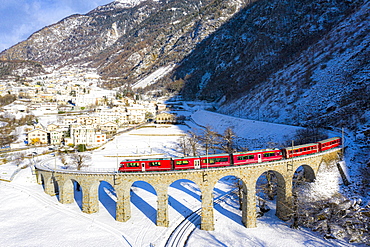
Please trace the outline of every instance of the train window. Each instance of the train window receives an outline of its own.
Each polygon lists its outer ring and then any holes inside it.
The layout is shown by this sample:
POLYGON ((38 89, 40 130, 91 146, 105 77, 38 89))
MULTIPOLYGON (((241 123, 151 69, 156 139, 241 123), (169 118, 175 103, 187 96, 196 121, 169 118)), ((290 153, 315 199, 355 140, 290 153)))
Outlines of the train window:
POLYGON ((176 165, 185 165, 189 164, 189 161, 187 160, 181 160, 183 161, 179 160, 181 161, 176 161, 176 165))
POLYGON ((149 162, 149 166, 161 166, 161 163, 159 162, 149 162))
POLYGON ((215 163, 222 162, 227 162, 228 160, 228 158, 215 158, 214 161, 215 163))
POLYGON ((204 159, 203 162, 204 163, 214 164, 214 162, 215 164, 214 159, 204 159), (207 163, 207 161, 208 161, 208 162, 207 163))
MULTIPOLYGON (((228 162, 228 158, 211 158, 213 159, 208 159, 208 163, 210 164, 213 164, 221 162, 228 162)), ((204 158, 203 163, 207 163, 207 159, 205 159, 204 158)))
POLYGON ((129 167, 139 167, 139 163, 135 163, 137 162, 133 163, 126 163, 126 166, 129 167))
POLYGON ((247 155, 245 156, 239 156, 238 155, 237 160, 245 160, 254 159, 254 155, 247 155))
POLYGON ((270 157, 275 156, 275 153, 264 153, 263 156, 266 157, 270 157))

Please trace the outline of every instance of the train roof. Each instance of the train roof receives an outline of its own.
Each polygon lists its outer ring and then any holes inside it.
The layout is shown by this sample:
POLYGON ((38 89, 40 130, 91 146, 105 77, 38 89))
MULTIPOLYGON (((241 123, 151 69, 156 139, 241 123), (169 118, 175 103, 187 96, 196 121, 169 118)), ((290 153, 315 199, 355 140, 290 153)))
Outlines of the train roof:
POLYGON ((281 151, 278 149, 263 149, 259 150, 254 150, 242 152, 238 152, 232 154, 234 155, 246 154, 257 153, 266 152, 270 152, 281 151))
POLYGON ((213 157, 224 156, 228 156, 230 155, 226 153, 223 153, 219 154, 214 154, 202 155, 198 157, 202 158, 207 157, 205 158, 209 157, 213 157))
POLYGON ((195 158, 199 158, 199 156, 187 156, 185 157, 174 157, 172 158, 173 160, 178 159, 188 159, 191 158, 189 159, 195 158))
POLYGON ((149 158, 145 159, 127 159, 119 161, 121 162, 134 162, 147 161, 151 161, 166 160, 171 160, 171 158, 149 158))
POLYGON ((291 147, 287 147, 284 149, 288 150, 297 149, 306 147, 315 146, 319 144, 317 143, 309 143, 307 144, 299 145, 291 147))
POLYGON ((324 143, 339 139, 341 138, 339 137, 334 137, 332 138, 327 139, 320 141, 317 142, 319 143, 324 143))

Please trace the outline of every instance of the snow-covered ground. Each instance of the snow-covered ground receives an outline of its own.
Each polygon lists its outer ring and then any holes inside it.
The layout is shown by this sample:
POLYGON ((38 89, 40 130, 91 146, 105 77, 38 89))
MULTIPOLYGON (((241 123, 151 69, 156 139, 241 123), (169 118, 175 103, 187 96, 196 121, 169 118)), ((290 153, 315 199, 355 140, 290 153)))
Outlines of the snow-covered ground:
MULTIPOLYGON (((169 189, 169 218, 170 224, 168 228, 155 226, 156 214, 156 197, 154 189, 148 184, 143 182, 135 182, 132 188, 131 197, 132 218, 126 222, 118 222, 114 221, 115 211, 115 193, 111 185, 102 181, 99 188, 100 212, 89 215, 81 212, 81 194, 75 192, 75 202, 69 205, 59 204, 57 196, 51 197, 44 193, 41 185, 36 184, 35 177, 30 168, 26 168, 19 171, 12 182, 0 181, 0 246, 165 246, 166 240, 179 223, 190 214, 200 208, 201 204, 199 188, 192 181, 180 180, 172 184, 169 189)), ((294 230, 289 227, 289 223, 279 220, 275 215, 273 201, 268 205, 273 209, 257 220, 257 228, 248 229, 243 226, 237 198, 229 196, 221 203, 215 206, 215 231, 201 231, 197 222, 195 230, 187 241, 187 246, 314 246, 356 246, 337 240, 325 240, 318 234, 306 229, 294 230)), ((92 169, 106 168, 115 169, 119 160, 143 155, 174 156, 179 155, 176 149, 176 140, 189 128, 183 125, 142 128, 123 134, 92 153, 92 169)), ((264 126, 264 133, 272 138, 281 138, 296 129, 272 124, 262 123, 234 118, 230 118, 219 114, 202 112, 193 114, 194 121, 199 124, 204 124, 197 115, 206 116, 207 122, 214 125, 214 129, 220 132, 233 122, 236 133, 242 133, 243 137, 260 138, 260 132, 255 128, 264 126)), ((227 177, 217 183, 214 192, 216 198, 232 190, 233 178, 227 177)), ((4 179, 9 177, 16 168, 11 162, 0 166, 0 178, 4 179)), ((337 180, 332 179, 333 183, 324 187, 338 188, 337 180)), ((60 166, 56 159, 48 162, 50 166, 60 166)), ((49 155, 35 157, 36 160, 53 158, 49 155)), ((26 159, 25 164, 30 161, 26 159)))

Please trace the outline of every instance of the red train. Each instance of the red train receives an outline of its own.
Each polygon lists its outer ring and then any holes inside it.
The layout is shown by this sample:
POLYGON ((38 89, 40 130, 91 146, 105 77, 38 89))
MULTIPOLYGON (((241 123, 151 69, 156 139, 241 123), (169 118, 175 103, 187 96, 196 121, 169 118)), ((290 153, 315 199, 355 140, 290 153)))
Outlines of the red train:
POLYGON ((229 154, 219 154, 204 156, 169 158, 141 159, 124 160, 120 162, 119 172, 170 171, 171 170, 199 169, 220 167, 242 165, 281 160, 299 156, 313 154, 337 147, 341 145, 341 140, 338 136, 333 138, 327 139, 319 142, 284 148, 282 149, 259 150, 229 154))

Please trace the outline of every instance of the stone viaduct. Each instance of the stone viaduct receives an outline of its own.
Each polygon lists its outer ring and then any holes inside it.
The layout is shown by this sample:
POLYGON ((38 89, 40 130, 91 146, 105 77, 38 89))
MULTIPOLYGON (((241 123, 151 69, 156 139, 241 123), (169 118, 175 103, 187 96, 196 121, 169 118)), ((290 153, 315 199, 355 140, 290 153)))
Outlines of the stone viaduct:
POLYGON ((44 191, 52 197, 59 191, 59 201, 64 204, 73 202, 74 198, 74 182, 78 182, 82 189, 82 211, 87 214, 98 212, 99 208, 98 188, 101 181, 105 181, 109 183, 114 187, 117 196, 116 211, 116 220, 122 222, 128 221, 131 216, 131 210, 130 193, 131 185, 136 181, 144 181, 152 185, 156 191, 157 195, 157 218, 156 222, 157 226, 162 226, 167 227, 169 224, 168 209, 168 187, 174 182, 180 179, 187 179, 197 184, 201 191, 201 205, 202 209, 201 220, 201 229, 206 230, 214 230, 214 225, 213 190, 216 183, 222 178, 226 176, 235 176, 243 181, 242 204, 242 222, 248 228, 252 228, 257 226, 256 215, 256 186, 257 180, 264 172, 271 171, 277 176, 277 183, 276 215, 282 219, 286 218, 289 210, 286 206, 291 202, 293 178, 295 172, 301 165, 304 169, 304 177, 310 181, 313 181, 319 169, 320 165, 324 163, 328 164, 338 159, 341 149, 337 148, 321 153, 273 162, 267 162, 250 165, 225 167, 225 168, 160 172, 121 173, 99 173, 57 170, 53 170, 40 166, 36 166, 36 174, 38 183, 44 185, 44 191))

